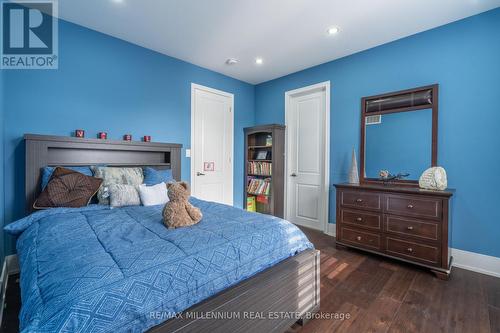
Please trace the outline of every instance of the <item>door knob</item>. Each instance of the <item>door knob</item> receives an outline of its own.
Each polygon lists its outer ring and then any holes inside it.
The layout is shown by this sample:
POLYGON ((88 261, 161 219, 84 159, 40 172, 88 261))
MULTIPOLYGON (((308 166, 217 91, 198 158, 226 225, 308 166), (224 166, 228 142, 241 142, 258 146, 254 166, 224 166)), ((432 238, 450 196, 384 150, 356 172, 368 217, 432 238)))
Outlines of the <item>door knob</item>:
POLYGON ((297 177, 297 174, 295 173, 293 173, 289 176, 293 177, 297 177))
POLYGON ((199 176, 205 176, 205 174, 200 172, 197 172, 196 175, 199 176))

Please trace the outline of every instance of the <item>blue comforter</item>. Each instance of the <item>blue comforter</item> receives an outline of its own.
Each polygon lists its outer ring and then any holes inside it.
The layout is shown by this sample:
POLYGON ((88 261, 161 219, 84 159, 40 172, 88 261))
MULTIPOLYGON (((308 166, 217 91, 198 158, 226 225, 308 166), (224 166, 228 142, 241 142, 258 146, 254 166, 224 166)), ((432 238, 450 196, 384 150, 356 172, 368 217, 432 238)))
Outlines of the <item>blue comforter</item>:
POLYGON ((147 207, 138 206, 113 209, 103 206, 93 206, 77 209, 54 209, 38 212, 5 227, 8 233, 20 235, 17 244, 21 273, 22 308, 20 313, 21 331, 26 332, 141 332, 161 323, 193 305, 271 266, 312 246, 303 233, 291 223, 274 217, 248 212, 228 206, 199 200, 192 198, 191 202, 202 210, 204 217, 200 223, 191 227, 169 230, 162 225, 161 206, 147 207))

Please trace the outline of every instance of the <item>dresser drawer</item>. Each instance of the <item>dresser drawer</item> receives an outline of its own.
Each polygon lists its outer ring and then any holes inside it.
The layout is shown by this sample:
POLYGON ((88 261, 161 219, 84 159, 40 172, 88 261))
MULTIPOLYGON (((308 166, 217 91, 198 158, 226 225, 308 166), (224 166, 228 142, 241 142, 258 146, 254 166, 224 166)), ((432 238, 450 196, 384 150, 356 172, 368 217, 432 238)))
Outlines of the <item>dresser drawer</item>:
POLYGON ((441 256, 440 248, 437 246, 432 246, 415 242, 393 238, 391 237, 386 237, 386 252, 391 255, 403 258, 414 261, 416 261, 431 265, 439 265, 441 256))
POLYGON ((441 239, 440 229, 440 225, 438 222, 428 221, 424 221, 416 219, 389 215, 384 215, 384 231, 388 233, 397 234, 401 236, 411 236, 422 239, 432 241, 437 241, 441 239))
POLYGON ((387 195, 385 201, 386 206, 385 207, 386 212, 388 213, 412 216, 430 218, 437 219, 441 219, 442 215, 442 200, 438 199, 414 197, 412 196, 403 196, 387 195))
POLYGON ((363 208, 368 209, 377 210, 381 210, 381 195, 377 193, 366 192, 360 191, 353 192, 349 191, 341 191, 340 194, 340 202, 342 206, 349 207, 363 208))
POLYGON ((375 213, 371 213, 363 211, 359 211, 346 209, 340 209, 340 223, 358 226, 372 229, 377 230, 381 230, 382 222, 381 224, 382 218, 381 214, 375 213))
POLYGON ((341 235, 340 240, 344 242, 349 243, 361 247, 374 250, 380 251, 381 247, 381 236, 377 234, 366 232, 344 227, 341 227, 341 235))

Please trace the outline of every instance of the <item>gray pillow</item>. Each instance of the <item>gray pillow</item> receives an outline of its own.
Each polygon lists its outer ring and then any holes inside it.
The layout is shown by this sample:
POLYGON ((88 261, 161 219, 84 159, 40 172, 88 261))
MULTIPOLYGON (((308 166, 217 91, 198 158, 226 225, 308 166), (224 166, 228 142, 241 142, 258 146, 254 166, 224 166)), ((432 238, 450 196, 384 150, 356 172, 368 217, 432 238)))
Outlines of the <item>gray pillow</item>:
POLYGON ((136 206, 141 204, 140 197, 137 189, 135 185, 116 184, 112 184, 108 186, 110 206, 113 207, 136 206))
POLYGON ((144 180, 144 177, 142 168, 130 168, 110 167, 97 166, 93 167, 94 177, 100 178, 104 179, 102 185, 97 194, 98 199, 100 204, 106 205, 110 204, 109 197, 110 197, 109 188, 110 185, 114 184, 131 185, 138 186, 142 184, 144 180))

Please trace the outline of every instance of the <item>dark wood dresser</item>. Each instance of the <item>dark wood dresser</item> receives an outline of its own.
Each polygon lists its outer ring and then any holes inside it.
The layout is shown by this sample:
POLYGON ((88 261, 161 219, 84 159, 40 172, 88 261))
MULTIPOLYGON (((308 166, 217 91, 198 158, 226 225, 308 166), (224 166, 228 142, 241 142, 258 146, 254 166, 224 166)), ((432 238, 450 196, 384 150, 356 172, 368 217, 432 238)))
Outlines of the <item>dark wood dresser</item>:
POLYGON ((414 187, 407 188, 398 186, 363 184, 359 185, 347 184, 336 184, 336 245, 360 249, 430 268, 440 279, 447 279, 451 269, 451 258, 449 248, 449 241, 451 234, 450 203, 453 191, 432 191, 424 190, 414 187))

